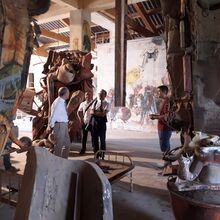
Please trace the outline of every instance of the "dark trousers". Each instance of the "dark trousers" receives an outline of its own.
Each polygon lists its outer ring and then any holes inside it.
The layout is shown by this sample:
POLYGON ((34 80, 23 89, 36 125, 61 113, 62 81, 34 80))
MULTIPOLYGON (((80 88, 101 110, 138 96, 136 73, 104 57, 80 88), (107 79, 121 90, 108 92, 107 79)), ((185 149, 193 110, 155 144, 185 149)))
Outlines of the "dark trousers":
POLYGON ((106 150, 106 119, 100 117, 100 118, 97 117, 96 119, 95 117, 92 126, 93 138, 93 142, 94 152, 97 152, 99 149, 99 138, 100 140, 100 149, 102 150, 106 150))
POLYGON ((162 152, 166 152, 170 150, 170 140, 172 133, 173 132, 169 129, 165 130, 158 130, 159 140, 160 144, 160 148, 162 152))
POLYGON ((82 126, 82 147, 81 151, 85 151, 84 152, 86 151, 86 146, 88 134, 88 132, 90 132, 92 140, 92 144, 93 142, 92 128, 91 125, 86 124, 82 126))
MULTIPOLYGON (((7 154, 3 155, 3 163, 6 170, 10 169, 11 167, 11 165, 10 154, 7 154)), ((12 146, 12 142, 10 141, 9 140, 6 144, 5 149, 10 150, 11 146, 12 146)))

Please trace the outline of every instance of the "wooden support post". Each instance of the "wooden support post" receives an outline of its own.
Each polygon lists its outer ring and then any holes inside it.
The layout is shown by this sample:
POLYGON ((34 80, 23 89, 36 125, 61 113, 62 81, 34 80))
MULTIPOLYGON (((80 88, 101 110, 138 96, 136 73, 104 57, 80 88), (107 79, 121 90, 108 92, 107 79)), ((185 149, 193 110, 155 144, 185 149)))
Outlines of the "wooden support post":
POLYGON ((115 106, 125 106, 126 88, 126 68, 127 48, 127 9, 128 5, 127 4, 127 0, 123 0, 119 1, 115 1, 116 6, 115 23, 115 106))

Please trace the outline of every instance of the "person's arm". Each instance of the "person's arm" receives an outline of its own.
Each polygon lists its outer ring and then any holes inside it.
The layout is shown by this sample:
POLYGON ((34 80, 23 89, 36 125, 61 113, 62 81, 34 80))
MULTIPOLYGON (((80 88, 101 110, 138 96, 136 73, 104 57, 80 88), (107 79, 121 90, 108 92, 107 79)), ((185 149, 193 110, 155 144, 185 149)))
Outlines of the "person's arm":
POLYGON ((153 119, 161 120, 165 120, 166 122, 168 114, 167 112, 166 114, 160 115, 153 114, 149 115, 150 119, 155 120, 153 119))
POLYGON ((83 115, 83 111, 81 103, 77 112, 77 116, 82 126, 84 124, 83 115))
POLYGON ((105 102, 105 106, 102 112, 101 112, 97 110, 94 110, 93 108, 93 114, 99 117, 105 117, 109 111, 109 103, 107 102, 105 102))
POLYGON ((55 120, 54 117, 56 109, 58 106, 57 105, 58 103, 53 102, 51 106, 51 113, 49 117, 48 118, 48 125, 46 130, 48 134, 49 133, 52 131, 52 130, 55 124, 55 120))

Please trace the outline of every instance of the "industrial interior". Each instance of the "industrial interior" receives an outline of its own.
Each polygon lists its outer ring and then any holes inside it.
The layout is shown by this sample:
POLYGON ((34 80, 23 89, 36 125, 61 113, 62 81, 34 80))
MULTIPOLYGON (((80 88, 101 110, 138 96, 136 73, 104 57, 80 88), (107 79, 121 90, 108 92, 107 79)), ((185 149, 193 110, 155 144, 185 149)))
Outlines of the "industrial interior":
MULTIPOLYGON (((220 164, 219 156, 220 152, 220 91, 219 87, 220 51, 220 0, 214 0, 77 0, 0 0, 0 69, 1 75, 0 88, 0 154, 5 160, 5 155, 12 158, 12 164, 20 168, 15 172, 8 172, 4 167, 0 169, 0 220, 60 220, 64 219, 85 220, 149 220, 186 220, 220 220, 220 164), (80 153, 82 139, 81 124, 78 113, 81 105, 85 100, 86 94, 92 94, 90 105, 95 115, 98 97, 103 89, 109 108, 106 112, 107 148, 95 149, 93 136, 87 140, 87 149, 80 153), (59 141, 49 129, 55 101, 61 97, 61 88, 67 88, 69 97, 65 98, 67 118, 67 130, 70 141, 70 151, 67 156, 57 156, 56 151, 59 141), (156 120, 151 120, 153 116, 160 117, 159 108, 161 101, 158 97, 157 90, 162 83, 169 88, 169 100, 167 112, 163 115, 165 124, 172 130, 171 149, 165 152, 160 151, 156 120), (10 139, 13 147, 7 148, 10 139), (31 126, 27 128, 25 117, 31 126), (13 131, 16 126, 18 131, 13 131)), ((65 153, 63 147, 61 154, 65 153)))

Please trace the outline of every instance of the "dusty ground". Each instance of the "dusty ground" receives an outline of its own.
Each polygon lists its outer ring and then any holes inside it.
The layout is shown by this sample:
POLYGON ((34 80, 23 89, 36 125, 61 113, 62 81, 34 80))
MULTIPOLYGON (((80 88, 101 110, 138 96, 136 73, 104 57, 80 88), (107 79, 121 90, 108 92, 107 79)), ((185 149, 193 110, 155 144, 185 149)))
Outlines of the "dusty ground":
MULTIPOLYGON (((119 182, 114 184, 112 187, 112 191, 114 215, 114 220, 172 220, 174 219, 169 198, 169 194, 166 187, 167 178, 158 174, 161 170, 157 167, 163 164, 158 144, 158 140, 156 131, 147 132, 139 131, 125 131, 121 129, 108 129, 107 138, 107 149, 127 153, 132 159, 135 165, 135 168, 133 173, 134 191, 129 193, 129 179, 126 177, 119 182)), ((14 209, 1 203, 0 210, 0 220, 9 220, 13 219, 14 209)), ((72 159, 87 159, 88 157, 92 157, 92 150, 89 143, 88 151, 86 155, 80 157, 78 153, 80 149, 80 144, 74 144, 70 155, 72 159)), ((23 169, 25 162, 25 154, 18 154, 14 153, 12 156, 12 161, 14 165, 23 169)), ((172 147, 180 146, 179 145, 178 135, 174 134, 172 138, 172 147)), ((21 132, 19 136, 28 135, 30 134, 26 132, 21 132)))

